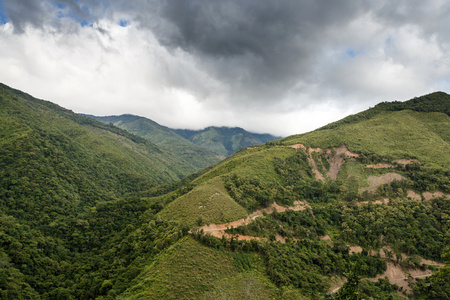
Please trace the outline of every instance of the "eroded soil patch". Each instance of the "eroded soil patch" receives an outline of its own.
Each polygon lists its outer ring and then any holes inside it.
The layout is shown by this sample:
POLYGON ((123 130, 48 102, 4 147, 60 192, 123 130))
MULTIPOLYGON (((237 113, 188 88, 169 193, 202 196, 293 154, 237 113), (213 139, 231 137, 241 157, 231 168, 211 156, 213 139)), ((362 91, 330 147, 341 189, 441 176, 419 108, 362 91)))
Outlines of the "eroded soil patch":
MULTIPOLYGON (((268 239, 258 237, 238 235, 230 235, 224 231, 233 227, 237 227, 248 224, 254 220, 258 217, 264 215, 264 213, 269 214, 273 213, 275 211, 279 212, 283 212, 289 209, 295 211, 302 211, 308 209, 312 210, 311 206, 307 202, 296 200, 298 201, 294 201, 294 205, 289 207, 280 206, 276 202, 272 203, 269 207, 255 211, 246 218, 238 220, 231 222, 220 224, 211 224, 200 227, 199 230, 203 230, 204 234, 210 234, 221 239, 224 235, 227 238, 231 238, 232 236, 241 240, 249 240, 253 239, 258 240, 266 240, 268 239)), ((279 236, 275 237, 280 241, 284 243, 286 238, 279 236)))
POLYGON ((369 185, 369 187, 360 188, 359 191, 361 193, 365 191, 369 191, 373 192, 377 190, 377 188, 384 184, 389 184, 394 181, 398 181, 405 180, 406 178, 399 174, 395 173, 388 173, 378 176, 369 176, 367 180, 367 182, 369 185))

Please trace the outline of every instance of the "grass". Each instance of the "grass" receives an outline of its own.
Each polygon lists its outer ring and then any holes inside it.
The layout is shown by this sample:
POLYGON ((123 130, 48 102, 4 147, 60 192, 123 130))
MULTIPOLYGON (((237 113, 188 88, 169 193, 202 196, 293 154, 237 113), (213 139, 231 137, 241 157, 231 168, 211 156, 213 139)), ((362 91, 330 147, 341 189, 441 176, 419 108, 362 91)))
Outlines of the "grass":
POLYGON ((224 187, 222 178, 218 177, 214 179, 199 185, 188 193, 176 199, 165 207, 159 214, 162 218, 173 219, 187 224, 191 226, 213 223, 223 223, 240 219, 247 216, 245 209, 234 201, 228 194, 224 187))
POLYGON ((284 159, 294 154, 296 150, 286 147, 267 148, 269 147, 257 147, 252 149, 248 149, 240 152, 230 157, 218 164, 212 169, 196 180, 197 182, 201 182, 209 180, 217 176, 236 174, 240 175, 244 174, 248 177, 256 177, 263 182, 270 183, 276 182, 279 178, 274 169, 273 163, 276 158, 284 159))
POLYGON ((134 281, 134 285, 117 298, 122 300, 141 299, 273 299, 281 299, 277 295, 278 290, 265 274, 264 264, 259 256, 255 254, 235 254, 231 252, 214 249, 203 245, 191 237, 187 236, 163 252, 151 263, 141 273, 134 281), (248 268, 244 268, 236 262, 243 260, 242 255, 246 256, 244 260, 249 261, 252 266, 248 268))
POLYGON ((279 142, 285 145, 301 143, 314 147, 329 148, 345 145, 353 152, 362 153, 374 153, 391 159, 410 158, 416 158, 423 163, 445 168, 450 168, 450 146, 449 142, 450 130, 450 118, 442 113, 430 112, 426 113, 404 110, 391 112, 381 112, 369 119, 365 119, 354 123, 343 124, 334 128, 314 131, 306 134, 293 136, 283 139, 279 142))

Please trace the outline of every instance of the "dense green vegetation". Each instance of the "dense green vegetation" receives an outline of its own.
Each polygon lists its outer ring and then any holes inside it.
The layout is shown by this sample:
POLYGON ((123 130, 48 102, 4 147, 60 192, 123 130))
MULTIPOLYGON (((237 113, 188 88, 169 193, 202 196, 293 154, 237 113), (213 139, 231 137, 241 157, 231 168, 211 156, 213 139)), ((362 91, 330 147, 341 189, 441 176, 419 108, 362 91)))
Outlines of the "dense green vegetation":
POLYGON ((249 146, 266 143, 274 140, 278 138, 269 134, 257 134, 248 132, 241 128, 237 127, 232 128, 226 127, 209 127, 202 130, 191 130, 181 129, 175 130, 176 133, 197 145, 211 152, 224 157, 227 157, 231 155, 241 148, 245 148, 249 146))
POLYGON ((173 130, 167 127, 159 125, 159 124, 149 119, 132 115, 111 116, 101 117, 89 115, 84 115, 88 117, 107 124, 113 124, 113 125, 126 130, 136 135, 144 138, 182 159, 187 164, 191 167, 190 172, 194 172, 209 166, 220 161, 219 157, 211 152, 196 145, 179 135, 173 130))
POLYGON ((432 94, 402 103, 383 103, 372 109, 310 133, 294 136, 248 149, 243 149, 214 166, 188 176, 193 166, 171 152, 125 130, 87 118, 2 85, 0 91, 0 263, 0 298, 9 299, 400 299, 399 293, 406 295, 405 289, 392 284, 386 279, 373 280, 393 264, 405 270, 435 269, 434 275, 416 282, 411 279, 411 296, 420 299, 445 299, 450 297, 449 249, 450 241, 450 169, 450 124, 448 114, 449 96, 443 93, 432 94), (199 230, 204 224, 219 224, 246 218, 249 214, 272 204, 291 206, 297 200, 309 203, 305 210, 263 213, 247 225, 226 229, 227 236, 220 239, 199 230), (335 148, 344 145, 359 157, 338 156, 335 148), (424 265, 420 257, 446 263, 442 268, 424 265), (337 293, 329 293, 336 281, 347 279, 337 293), (286 147, 298 143, 304 144, 306 149, 286 147), (332 180, 327 174, 334 169, 339 174, 332 180), (320 147, 324 151, 308 152, 310 147, 320 147), (353 254, 349 246, 358 246, 360 250, 353 254), (416 159, 402 164, 398 159, 416 159), (317 171, 324 179, 316 180, 317 171), (377 167, 367 165, 382 163, 377 167), (425 198, 434 193, 433 199, 425 198))

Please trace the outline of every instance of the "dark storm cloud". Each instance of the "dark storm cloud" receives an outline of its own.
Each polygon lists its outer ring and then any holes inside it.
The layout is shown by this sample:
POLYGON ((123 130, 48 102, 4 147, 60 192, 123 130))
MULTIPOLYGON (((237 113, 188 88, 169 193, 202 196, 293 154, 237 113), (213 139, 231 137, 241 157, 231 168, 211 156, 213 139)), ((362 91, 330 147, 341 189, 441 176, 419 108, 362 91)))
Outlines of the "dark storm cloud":
POLYGON ((22 0, 18 1, 12 0, 4 0, 5 13, 7 17, 13 24, 16 32, 22 33, 24 31, 24 27, 28 24, 38 28, 43 25, 48 17, 47 11, 44 7, 45 1, 35 0, 22 0))
POLYGON ((209 1, 196 0, 192 1, 166 1, 158 9, 157 15, 162 19, 155 25, 142 19, 140 23, 153 25, 152 29, 161 43, 169 48, 179 48, 200 58, 204 68, 217 79, 226 83, 236 95, 245 95, 255 99, 269 100, 275 97, 280 97, 299 81, 304 82, 314 81, 314 65, 319 58, 322 43, 326 40, 328 29, 348 23, 364 8, 360 1, 261 1, 209 1))
MULTIPOLYGON (((29 25, 36 28, 41 28, 46 25, 52 26, 59 30, 63 24, 62 19, 69 18, 82 25, 87 25, 96 20, 103 8, 107 7, 106 2, 94 0, 92 1, 58 0, 4 0, 5 14, 14 26, 15 33, 24 33, 25 27, 29 25)), ((103 9, 103 13, 107 11, 103 9)))
POLYGON ((68 26, 69 30, 94 23, 93 29, 105 36, 113 36, 100 23, 104 19, 120 24, 130 24, 149 38, 145 43, 156 38, 158 45, 149 49, 149 56, 159 46, 168 51, 167 66, 161 68, 161 81, 167 87, 186 91, 200 101, 207 98, 214 102, 219 98, 233 105, 251 105, 262 103, 278 107, 281 101, 288 101, 287 110, 294 106, 302 107, 310 103, 338 99, 343 104, 349 104, 349 94, 355 99, 379 99, 429 78, 430 83, 446 75, 450 65, 449 50, 450 30, 450 2, 434 0, 427 1, 415 0, 380 1, 358 0, 339 1, 331 0, 231 0, 227 1, 211 0, 76 0, 4 0, 5 13, 13 24, 16 33, 23 32, 27 25, 42 28, 47 25, 60 31, 67 30, 66 25, 68 19, 77 26, 68 26), (191 74, 201 75, 198 80, 193 80, 191 74), (430 55, 422 55, 420 51, 431 51, 430 55), (435 61, 437 66, 428 66, 435 61), (190 70, 181 70, 180 65, 190 70), (405 78, 400 85, 398 79, 405 78))

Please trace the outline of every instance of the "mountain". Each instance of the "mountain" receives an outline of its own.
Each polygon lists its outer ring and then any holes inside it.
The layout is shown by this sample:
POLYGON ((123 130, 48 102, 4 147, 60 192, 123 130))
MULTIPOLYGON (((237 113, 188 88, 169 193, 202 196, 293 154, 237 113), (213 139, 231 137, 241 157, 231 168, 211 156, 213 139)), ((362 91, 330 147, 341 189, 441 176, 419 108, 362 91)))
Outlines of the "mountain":
POLYGON ((195 145, 179 135, 169 128, 161 125, 147 118, 131 115, 109 116, 102 117, 89 115, 83 115, 106 124, 113 124, 113 125, 126 130, 136 135, 144 138, 164 149, 174 154, 185 162, 185 164, 190 164, 191 168, 191 173, 207 167, 220 161, 220 158, 215 154, 195 145))
POLYGON ((306 134, 297 135, 241 150, 202 174, 188 184, 190 191, 170 200, 158 214, 161 219, 178 220, 191 228, 193 235, 181 239, 151 262, 122 295, 124 299, 149 298, 230 299, 319 299, 329 292, 341 288, 337 294, 328 294, 326 299, 355 299, 359 298, 398 299, 414 294, 418 299, 443 299, 450 294, 448 256, 450 252, 450 229, 446 217, 450 212, 450 120, 449 116, 450 96, 439 92, 403 102, 382 103, 373 108, 306 134), (441 254, 447 253, 447 265, 443 267, 441 254), (439 267, 443 268, 430 276, 439 267))
POLYGON ((121 129, 76 115, 58 106, 2 86, 0 98, 0 298, 7 299, 400 299, 408 295, 420 299, 446 299, 450 294, 450 227, 448 217, 450 213, 450 96, 444 93, 434 93, 403 102, 387 102, 314 131, 241 149, 219 163, 173 183, 185 168, 171 153, 142 138, 121 129))
POLYGON ((239 127, 208 127, 202 130, 195 130, 179 129, 173 130, 179 135, 189 140, 195 144, 216 154, 222 156, 227 157, 231 155, 241 148, 245 148, 249 146, 270 142, 279 138, 268 134, 261 134, 251 133, 239 127))
POLYGON ((147 118, 131 115, 109 116, 104 117, 89 115, 82 115, 107 124, 112 124, 128 131, 134 134, 147 139, 164 149, 171 151, 184 158, 186 162, 191 162, 198 170, 218 162, 222 159, 231 155, 241 148, 245 148, 249 146, 266 143, 281 138, 266 134, 261 134, 251 133, 241 128, 235 127, 209 127, 202 130, 172 129, 161 125, 147 118))

